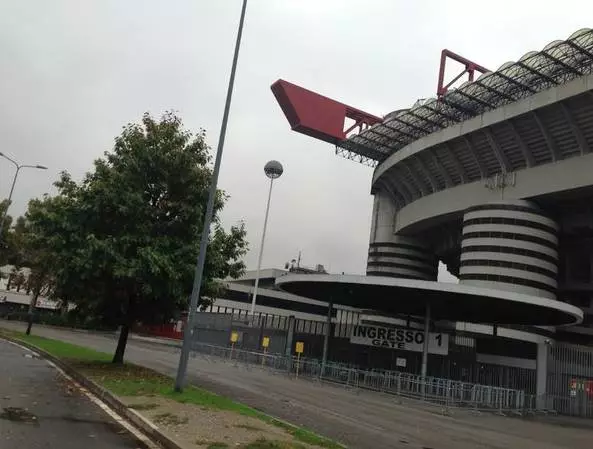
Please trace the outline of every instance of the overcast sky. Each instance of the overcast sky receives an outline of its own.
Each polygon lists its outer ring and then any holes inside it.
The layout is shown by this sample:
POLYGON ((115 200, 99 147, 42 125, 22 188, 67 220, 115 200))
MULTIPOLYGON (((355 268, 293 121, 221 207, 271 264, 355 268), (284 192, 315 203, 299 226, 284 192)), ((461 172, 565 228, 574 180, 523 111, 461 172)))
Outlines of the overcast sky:
MULTIPOLYGON (((245 220, 252 248, 246 260, 249 268, 255 268, 268 185, 262 169, 267 160, 276 159, 283 163, 286 173, 275 183, 263 267, 279 267, 302 251, 302 262, 307 265, 323 264, 333 272, 364 273, 368 244, 372 199, 369 193, 372 169, 335 156, 333 146, 291 131, 268 86, 280 77, 379 116, 412 105, 416 99, 435 95, 440 50, 447 48, 492 69, 531 50, 538 50, 554 39, 564 39, 578 29, 593 25, 593 1, 507 1, 285 0, 250 0, 248 9, 219 186, 231 195, 223 215, 226 226, 245 220)), ((48 165, 48 171, 22 171, 15 192, 11 214, 24 212, 28 199, 47 193, 60 170, 67 170, 79 179, 103 152, 112 148, 113 140, 127 122, 138 121, 145 110, 157 115, 168 109, 178 111, 189 129, 206 128, 210 145, 216 147, 241 0, 103 0, 94 2, 75 0, 0 1, 0 150, 24 163, 48 165)), ((9 163, 0 159, 0 197, 7 197, 13 170, 9 163)))

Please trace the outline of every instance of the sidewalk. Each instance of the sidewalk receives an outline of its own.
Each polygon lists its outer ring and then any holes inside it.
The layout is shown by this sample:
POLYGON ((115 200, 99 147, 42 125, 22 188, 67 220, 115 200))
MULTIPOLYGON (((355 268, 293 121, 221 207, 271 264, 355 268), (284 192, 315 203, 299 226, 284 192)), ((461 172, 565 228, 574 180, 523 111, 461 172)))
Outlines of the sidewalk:
POLYGON ((107 448, 120 449, 141 447, 135 438, 125 431, 110 417, 69 382, 44 360, 35 358, 29 352, 0 339, 0 448, 5 449, 33 449, 37 448, 58 449, 100 449, 107 448))

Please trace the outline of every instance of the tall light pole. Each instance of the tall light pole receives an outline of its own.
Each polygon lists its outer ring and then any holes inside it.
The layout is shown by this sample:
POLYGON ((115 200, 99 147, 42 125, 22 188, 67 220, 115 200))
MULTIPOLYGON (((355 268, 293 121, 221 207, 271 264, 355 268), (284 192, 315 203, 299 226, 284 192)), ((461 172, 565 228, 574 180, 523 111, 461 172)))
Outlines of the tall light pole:
POLYGON ((0 219, 0 240, 1 242, 4 224, 7 215, 8 209, 11 203, 12 196, 17 179, 19 173, 22 168, 29 168, 45 170, 48 168, 41 165, 28 165, 24 164, 22 165, 18 163, 14 160, 5 154, 0 151, 0 156, 4 158, 13 163, 16 168, 11 187, 8 199, 8 203, 0 219))
POLYGON ((267 163, 264 167, 264 171, 267 177, 270 178, 270 185, 266 208, 262 237, 261 241, 256 274, 254 289, 251 306, 251 315, 254 316, 259 282, 262 259, 264 248, 265 238, 268 218, 271 198, 273 184, 274 180, 280 177, 283 172, 283 167, 278 161, 272 160, 267 163))
POLYGON ((247 0, 243 0, 234 53, 220 132, 208 199, 207 208, 205 213, 198 257, 194 275, 194 279, 187 319, 183 335, 183 341, 175 384, 175 391, 180 392, 183 388, 185 380, 193 330, 193 320, 197 309, 204 268, 209 237, 210 227, 213 212, 214 202, 217 190, 217 184, 224 144, 229 113, 240 46, 244 22, 247 4, 247 0))

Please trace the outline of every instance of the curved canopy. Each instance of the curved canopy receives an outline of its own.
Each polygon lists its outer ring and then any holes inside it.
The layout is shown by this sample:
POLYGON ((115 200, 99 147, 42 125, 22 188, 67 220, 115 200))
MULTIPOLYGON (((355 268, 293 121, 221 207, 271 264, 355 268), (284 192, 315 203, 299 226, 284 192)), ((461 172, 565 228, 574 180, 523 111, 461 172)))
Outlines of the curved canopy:
POLYGON ((403 314, 424 317, 427 303, 431 305, 431 316, 436 320, 462 321, 477 323, 518 325, 572 325, 581 323, 584 315, 581 309, 566 303, 545 298, 504 291, 457 284, 376 276, 346 275, 295 275, 289 274, 277 278, 276 285, 287 292, 313 299, 365 309, 370 309, 388 314, 403 314))

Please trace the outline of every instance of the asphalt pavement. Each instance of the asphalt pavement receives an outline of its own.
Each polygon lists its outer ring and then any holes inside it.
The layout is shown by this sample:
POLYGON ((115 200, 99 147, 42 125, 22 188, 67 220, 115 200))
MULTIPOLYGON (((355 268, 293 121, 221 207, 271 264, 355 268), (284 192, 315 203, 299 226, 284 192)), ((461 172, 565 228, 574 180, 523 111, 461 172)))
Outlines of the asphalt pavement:
POLYGON ((34 357, 32 353, 0 339, 0 448, 5 449, 103 449, 107 448, 120 449, 138 448, 139 444, 133 436, 123 429, 109 416, 45 360, 34 357))
MULTIPOLYGON (((574 419, 550 420, 553 424, 519 418, 498 416, 486 413, 477 415, 461 410, 450 416, 441 416, 440 409, 417 402, 399 403, 396 397, 374 392, 349 390, 342 387, 305 380, 289 378, 282 374, 273 374, 254 367, 236 366, 215 357, 198 356, 189 360, 188 382, 242 402, 277 417, 347 444, 349 448, 372 449, 385 448, 428 449, 590 449, 593 436, 590 421, 574 419)), ((131 339, 126 350, 126 359, 171 376, 175 374, 179 356, 177 349, 166 345, 131 339)), ((33 332, 38 335, 54 338, 107 352, 115 351, 116 339, 114 334, 96 334, 45 327, 36 325, 33 332)), ((23 329, 23 324, 0 320, 0 327, 23 329)))

